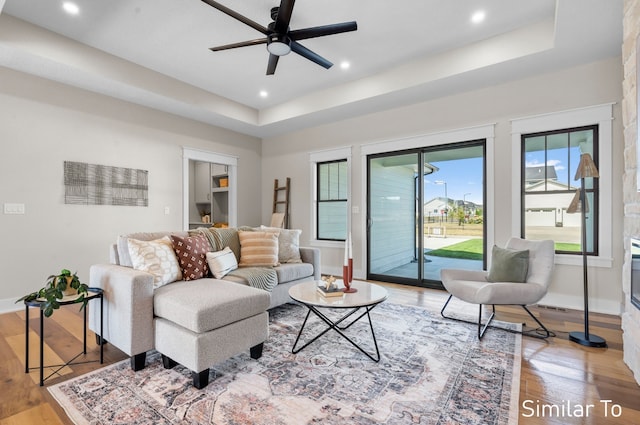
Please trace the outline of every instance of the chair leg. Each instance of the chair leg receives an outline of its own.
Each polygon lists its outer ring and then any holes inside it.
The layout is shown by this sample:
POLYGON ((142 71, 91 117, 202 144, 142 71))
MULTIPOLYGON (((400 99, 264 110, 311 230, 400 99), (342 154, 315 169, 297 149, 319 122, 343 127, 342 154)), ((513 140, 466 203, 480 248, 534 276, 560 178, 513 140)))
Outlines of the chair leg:
POLYGON ((198 389, 202 389, 206 387, 208 385, 209 381, 209 368, 206 369, 200 372, 196 372, 192 371, 192 376, 193 386, 198 389))
MULTIPOLYGON (((483 336, 493 319, 495 315, 495 305, 492 305, 492 313, 487 322, 483 326, 482 321, 482 304, 479 304, 479 315, 477 323, 478 327, 478 339, 482 339, 483 336)), ((442 317, 448 319, 462 322, 466 323, 475 324, 475 322, 460 319, 445 315, 444 312, 449 303, 454 295, 450 295, 442 308, 440 313, 442 317)))
POLYGON ((444 313, 444 311, 448 305, 453 296, 454 295, 450 295, 449 297, 442 308, 440 313, 442 317, 449 319, 457 320, 447 316, 444 313))
POLYGON ((540 328, 542 328, 546 335, 542 335, 538 336, 529 334, 528 336, 536 337, 541 338, 548 338, 552 335, 550 331, 543 325, 539 319, 535 317, 532 313, 525 305, 521 305, 522 308, 528 313, 530 317, 534 319, 534 321, 538 324, 540 328))
POLYGON ((264 343, 260 343, 252 347, 250 347, 250 357, 253 359, 259 359, 262 355, 264 343))
POLYGON ((146 352, 145 352, 134 355, 130 359, 130 361, 132 370, 137 371, 144 369, 146 364, 146 352))
POLYGON ((482 339, 486 331, 493 319, 495 315, 495 305, 492 305, 492 311, 491 315, 484 326, 482 324, 482 304, 479 304, 478 330, 478 339, 482 339))

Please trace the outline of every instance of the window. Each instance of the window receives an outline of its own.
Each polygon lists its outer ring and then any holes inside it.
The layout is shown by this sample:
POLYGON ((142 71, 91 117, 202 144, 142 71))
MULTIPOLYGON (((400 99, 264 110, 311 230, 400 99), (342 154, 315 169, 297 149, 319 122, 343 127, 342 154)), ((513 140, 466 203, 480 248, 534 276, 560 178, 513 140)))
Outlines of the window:
POLYGON ((567 209, 577 195, 579 200, 581 180, 574 180, 582 154, 589 153, 598 167, 598 125, 527 134, 522 135, 521 157, 522 237, 529 239, 551 239, 555 241, 556 252, 560 254, 582 254, 583 250, 590 255, 598 255, 598 235, 599 201, 598 178, 585 178, 586 207, 586 247, 582 246, 582 212, 572 213, 567 209))
POLYGON ((348 218, 347 210, 348 204, 348 165, 346 159, 324 162, 317 162, 317 167, 316 212, 317 222, 316 234, 318 240, 345 240, 347 236, 348 218))
POLYGON ((311 243, 313 246, 328 247, 336 247, 340 246, 338 242, 346 240, 348 231, 350 227, 351 189, 351 146, 309 153, 310 169, 310 183, 309 192, 312 196, 313 203, 310 209, 311 217, 310 227, 314 233, 311 243))

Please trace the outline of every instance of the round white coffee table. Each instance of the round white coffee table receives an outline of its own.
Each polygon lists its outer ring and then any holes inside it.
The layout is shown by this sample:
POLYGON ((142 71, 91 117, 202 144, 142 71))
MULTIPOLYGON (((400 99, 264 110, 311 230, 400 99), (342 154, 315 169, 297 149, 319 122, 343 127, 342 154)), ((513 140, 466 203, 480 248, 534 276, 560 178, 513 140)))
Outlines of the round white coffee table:
POLYGON ((321 281, 313 281, 305 282, 295 285, 288 290, 291 298, 307 307, 308 311, 292 349, 292 353, 296 354, 332 329, 375 362, 380 361, 380 355, 370 315, 371 310, 387 299, 388 294, 386 289, 376 284, 354 280, 351 285, 358 290, 354 293, 349 293, 336 297, 327 297, 318 293, 317 287, 325 283, 321 281), (367 317, 375 349, 375 356, 366 351, 343 332, 365 316, 367 317), (297 346, 307 323, 309 317, 312 312, 326 324, 326 328, 299 348, 297 346), (323 313, 320 309, 346 309, 347 311, 335 320, 323 313), (347 325, 342 325, 345 320, 350 318, 347 325), (359 312, 355 319, 351 318, 359 312))

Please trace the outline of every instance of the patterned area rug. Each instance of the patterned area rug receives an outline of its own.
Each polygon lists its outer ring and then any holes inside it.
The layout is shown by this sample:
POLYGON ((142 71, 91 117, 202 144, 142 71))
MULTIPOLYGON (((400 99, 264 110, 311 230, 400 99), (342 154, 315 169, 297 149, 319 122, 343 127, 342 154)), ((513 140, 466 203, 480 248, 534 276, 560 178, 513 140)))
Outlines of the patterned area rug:
MULTIPOLYGON (((158 352, 148 356, 146 368, 138 372, 132 371, 127 360, 53 386, 49 390, 76 424, 214 424, 218 425, 263 424, 283 425, 324 424, 517 424, 521 350, 521 335, 494 329, 488 331, 482 341, 477 341, 476 326, 443 319, 438 314, 420 308, 383 303, 370 312, 382 358, 379 363, 374 363, 332 330, 294 356, 291 349, 307 309, 289 303, 270 312, 270 336, 258 361, 249 358, 248 351, 212 368, 209 385, 203 390, 193 389, 190 371, 180 366, 168 370, 164 369, 158 352)), ((366 317, 347 330, 349 336, 369 350, 375 351, 366 317)), ((320 329, 320 321, 316 318, 312 324, 320 329)))

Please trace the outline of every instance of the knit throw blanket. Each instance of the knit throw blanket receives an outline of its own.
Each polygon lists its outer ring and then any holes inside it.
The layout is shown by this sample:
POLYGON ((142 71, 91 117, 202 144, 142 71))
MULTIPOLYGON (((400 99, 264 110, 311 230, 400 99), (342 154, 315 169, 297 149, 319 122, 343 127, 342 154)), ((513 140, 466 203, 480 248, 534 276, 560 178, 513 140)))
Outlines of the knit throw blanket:
POLYGON ((249 284, 250 286, 271 292, 278 282, 276 271, 272 269, 263 267, 242 267, 230 272, 227 276, 237 279, 231 279, 237 281, 243 281, 249 284))
MULTIPOLYGON (((260 267, 243 267, 230 272, 228 276, 236 278, 231 280, 233 280, 248 284, 249 286, 265 290, 270 292, 278 283, 277 275, 276 271, 270 268, 260 267)), ((223 249, 228 246, 234 253, 238 261, 240 257, 240 244, 236 229, 232 228, 210 228, 200 227, 191 232, 204 235, 206 237, 214 251, 218 251, 223 249)))

